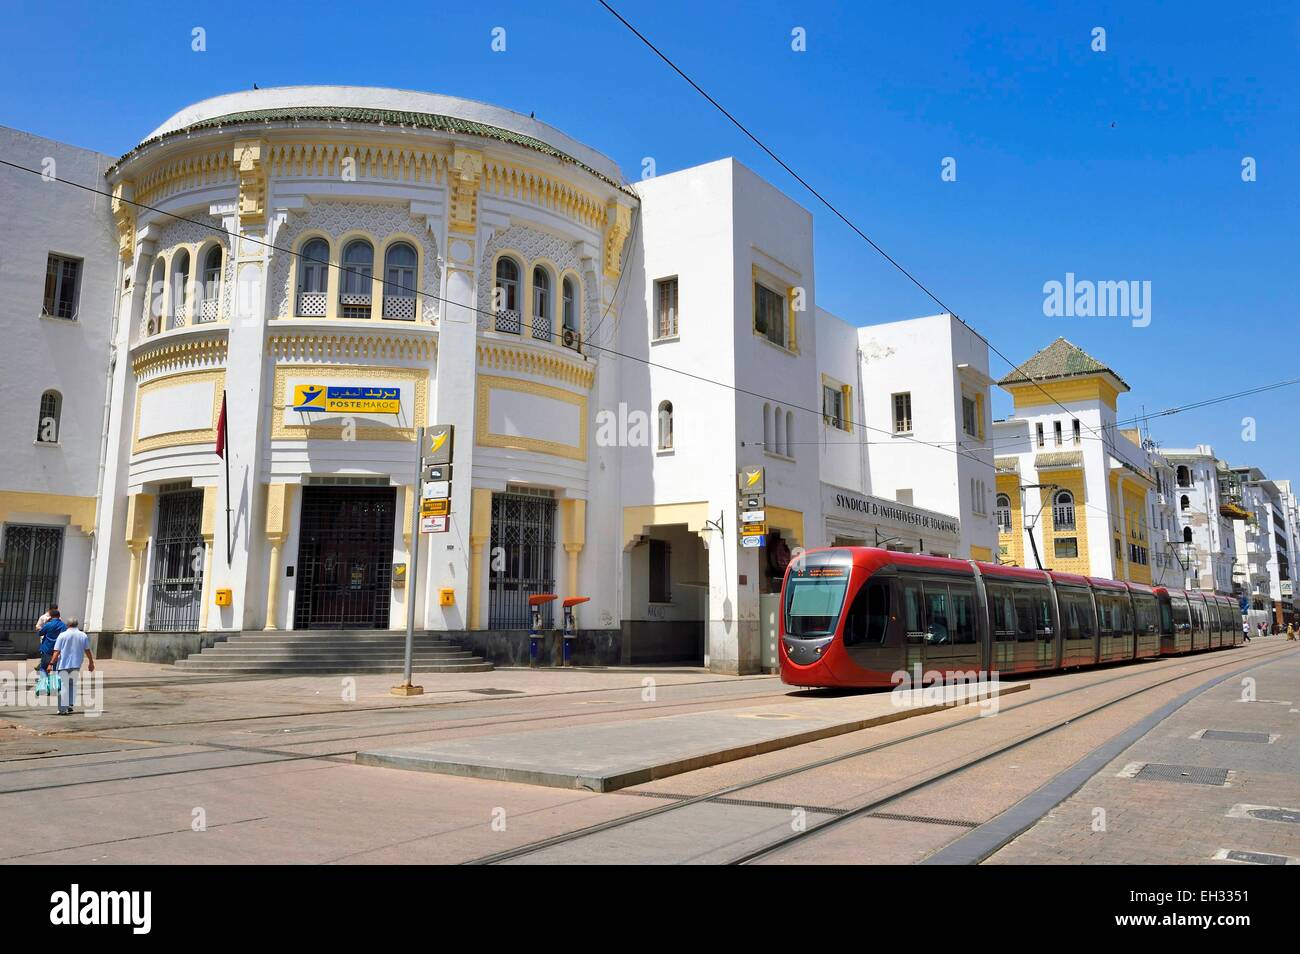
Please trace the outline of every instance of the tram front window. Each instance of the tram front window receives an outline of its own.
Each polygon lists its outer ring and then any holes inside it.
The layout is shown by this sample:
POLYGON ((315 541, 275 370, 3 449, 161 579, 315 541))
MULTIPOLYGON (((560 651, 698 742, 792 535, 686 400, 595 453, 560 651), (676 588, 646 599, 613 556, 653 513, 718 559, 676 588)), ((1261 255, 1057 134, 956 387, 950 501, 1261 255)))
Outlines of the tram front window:
POLYGON ((785 635, 797 638, 814 638, 832 635, 835 631, 842 610, 848 579, 848 567, 821 566, 810 568, 799 576, 791 575, 786 584, 784 615, 785 635))

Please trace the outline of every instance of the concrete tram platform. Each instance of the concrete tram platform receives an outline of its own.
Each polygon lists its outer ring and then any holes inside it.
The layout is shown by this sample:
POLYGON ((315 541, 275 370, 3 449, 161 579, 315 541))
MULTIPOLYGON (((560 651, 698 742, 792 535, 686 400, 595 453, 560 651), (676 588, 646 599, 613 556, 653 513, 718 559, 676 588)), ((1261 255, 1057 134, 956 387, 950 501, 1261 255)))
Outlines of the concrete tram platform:
POLYGON ((740 759, 970 703, 991 709, 1001 695, 1028 690, 1030 683, 987 682, 922 689, 831 697, 794 692, 786 700, 775 705, 692 713, 633 721, 526 732, 357 752, 358 764, 565 788, 608 792, 689 771, 740 759))

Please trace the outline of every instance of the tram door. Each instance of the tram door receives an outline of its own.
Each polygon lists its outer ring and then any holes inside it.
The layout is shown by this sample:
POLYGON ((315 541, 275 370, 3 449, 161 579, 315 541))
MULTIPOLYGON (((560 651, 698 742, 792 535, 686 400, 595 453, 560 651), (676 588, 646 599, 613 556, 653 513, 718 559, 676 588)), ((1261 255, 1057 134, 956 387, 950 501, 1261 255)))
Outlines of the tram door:
POLYGON ((203 492, 200 488, 160 493, 158 500, 157 523, 153 544, 153 559, 147 627, 150 631, 190 632, 197 630, 199 622, 205 546, 201 535, 203 492))
POLYGON ((3 562, 0 566, 0 631, 30 631, 36 621, 57 597, 64 529, 60 527, 9 524, 5 528, 3 562))

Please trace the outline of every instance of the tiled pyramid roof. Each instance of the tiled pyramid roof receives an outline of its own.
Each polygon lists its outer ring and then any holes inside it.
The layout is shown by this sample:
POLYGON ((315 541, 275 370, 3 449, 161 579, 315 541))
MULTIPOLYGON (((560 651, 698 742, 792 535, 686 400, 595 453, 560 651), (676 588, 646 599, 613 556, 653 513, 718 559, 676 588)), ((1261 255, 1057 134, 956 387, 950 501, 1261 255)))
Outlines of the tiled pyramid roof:
POLYGON ((1031 357, 1018 368, 1011 371, 998 382, 1002 386, 1027 383, 1025 378, 1042 381, 1095 374, 1111 374, 1127 389, 1127 384, 1111 369, 1063 337, 1059 337, 1050 345, 1031 357))

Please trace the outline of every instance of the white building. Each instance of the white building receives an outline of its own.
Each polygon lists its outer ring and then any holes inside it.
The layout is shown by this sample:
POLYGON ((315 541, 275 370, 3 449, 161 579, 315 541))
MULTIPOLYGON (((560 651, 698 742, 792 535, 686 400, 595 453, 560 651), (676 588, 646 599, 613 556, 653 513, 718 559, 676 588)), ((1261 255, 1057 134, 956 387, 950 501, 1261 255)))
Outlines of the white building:
MULTIPOLYGON (((986 352, 980 339, 948 315, 857 329, 817 308, 811 214, 732 159, 627 186, 611 160, 547 125, 494 106, 430 94, 347 87, 296 87, 224 95, 182 109, 115 163, 88 154, 62 173, 110 192, 97 209, 64 211, 44 247, 86 260, 78 326, 86 350, 70 350, 64 394, 95 395, 75 416, 87 439, 32 451, 62 468, 30 491, 7 462, 0 474, 7 523, 23 511, 13 493, 60 493, 83 503, 42 507, 40 520, 94 522, 95 561, 84 535, 64 545, 86 567, 60 578, 58 592, 90 586, 88 624, 121 655, 165 661, 242 630, 400 630, 412 599, 418 629, 450 633, 499 663, 526 659, 527 596, 542 592, 591 598, 579 608, 578 662, 701 661, 719 671, 748 672, 760 667, 760 610, 795 547, 857 541, 970 557, 988 557, 993 544, 986 352), (416 475, 416 427, 453 426, 450 473, 416 475), (743 546, 738 473, 763 468, 762 533, 743 546), (410 532, 420 496, 447 500, 448 517, 429 516, 430 532, 410 532), (224 394, 224 457, 217 454, 224 394)), ((86 194, 31 178, 21 221, 45 217, 44 188, 84 203, 86 194)), ((17 270, 33 304, 47 249, 17 270)), ((29 407, 35 432, 40 378, 11 400, 29 407)), ((32 335, 67 332, 31 314, 32 335)))
MULTIPOLYGON (((18 648, 30 651, 32 626, 51 601, 78 615, 86 605, 101 468, 101 440, 106 414, 117 268, 116 239, 108 199, 7 166, 0 168, 0 205, 6 220, 0 239, 0 298, 5 334, 0 381, 0 402, 6 410, 0 417, 0 535, 0 633, 13 632, 18 648)), ((100 183, 113 158, 0 126, 0 151, 8 160, 40 173, 81 182, 100 183)))
POLYGON ((1234 521, 1244 520, 1247 514, 1234 494, 1228 470, 1207 444, 1185 449, 1165 449, 1161 454, 1175 469, 1174 494, 1177 500, 1181 537, 1181 560, 1186 576, 1185 588, 1195 588, 1227 595, 1235 595, 1233 571, 1237 553, 1234 521))

